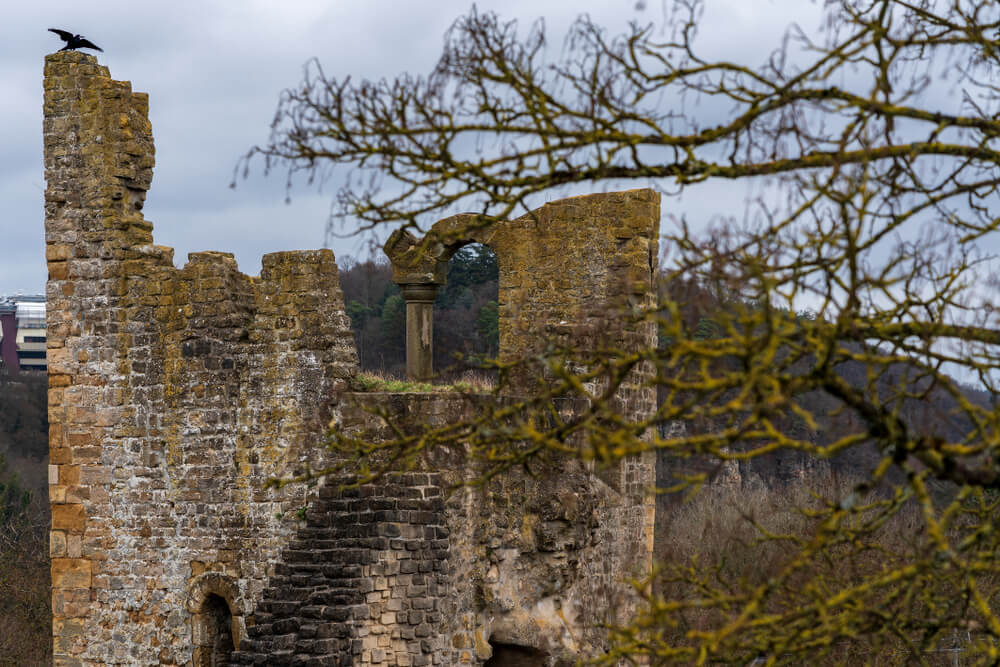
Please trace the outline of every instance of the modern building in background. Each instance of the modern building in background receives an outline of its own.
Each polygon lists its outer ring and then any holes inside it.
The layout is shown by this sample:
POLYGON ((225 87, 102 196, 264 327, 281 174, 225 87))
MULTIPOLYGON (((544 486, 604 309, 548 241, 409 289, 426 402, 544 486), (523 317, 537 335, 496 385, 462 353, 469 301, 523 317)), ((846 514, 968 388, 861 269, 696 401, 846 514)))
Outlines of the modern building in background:
POLYGON ((46 304, 44 295, 17 295, 0 298, 0 367, 6 373, 16 373, 21 370, 28 371, 46 371, 46 304))

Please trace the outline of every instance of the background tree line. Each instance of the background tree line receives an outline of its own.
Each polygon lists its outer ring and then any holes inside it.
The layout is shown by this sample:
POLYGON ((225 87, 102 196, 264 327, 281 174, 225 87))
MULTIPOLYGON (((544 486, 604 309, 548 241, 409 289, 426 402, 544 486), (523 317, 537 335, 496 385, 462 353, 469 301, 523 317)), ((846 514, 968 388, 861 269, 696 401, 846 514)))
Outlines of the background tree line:
POLYGON ((51 662, 51 600, 48 537, 50 518, 47 483, 48 443, 47 378, 44 374, 22 373, 15 378, 0 374, 0 665, 39 665, 51 662))

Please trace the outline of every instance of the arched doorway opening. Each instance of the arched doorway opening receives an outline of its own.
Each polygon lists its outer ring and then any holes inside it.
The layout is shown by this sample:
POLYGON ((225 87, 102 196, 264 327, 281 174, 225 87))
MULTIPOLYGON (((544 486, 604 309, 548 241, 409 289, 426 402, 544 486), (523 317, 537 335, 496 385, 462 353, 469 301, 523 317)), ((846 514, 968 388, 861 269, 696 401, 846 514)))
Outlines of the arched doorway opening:
POLYGON ((233 634, 233 619, 229 605, 220 595, 210 594, 205 598, 199 620, 203 628, 200 639, 201 645, 195 647, 194 663, 195 667, 220 667, 229 664, 231 656, 235 648, 233 634))
POLYGON ((481 243, 469 243, 456 250, 448 261, 446 281, 438 290, 434 302, 434 323, 433 346, 434 367, 439 378, 446 382, 482 376, 482 380, 489 380, 492 372, 483 370, 484 362, 497 358, 499 343, 499 309, 498 305, 499 269, 497 257, 493 250, 481 243))
POLYGON ((195 578, 189 587, 187 608, 192 615, 192 664, 196 667, 216 667, 229 664, 234 651, 238 650, 245 631, 242 602, 238 587, 231 577, 217 572, 207 572, 195 578))
POLYGON ((492 656, 484 663, 484 667, 544 667, 550 664, 548 654, 536 648, 504 643, 491 639, 492 656))
POLYGON ((437 221, 422 240, 405 229, 397 229, 382 246, 393 268, 393 282, 399 286, 406 308, 406 379, 425 382, 435 379, 448 379, 456 373, 468 371, 469 363, 455 364, 454 352, 461 352, 463 360, 495 357, 499 346, 499 323, 493 336, 491 323, 499 320, 499 265, 505 259, 497 257, 492 246, 492 226, 486 225, 474 214, 460 214, 437 221), (442 319, 461 319, 472 324, 448 328, 455 333, 450 339, 435 343, 434 322, 443 311, 452 310, 457 303, 466 311, 442 319))

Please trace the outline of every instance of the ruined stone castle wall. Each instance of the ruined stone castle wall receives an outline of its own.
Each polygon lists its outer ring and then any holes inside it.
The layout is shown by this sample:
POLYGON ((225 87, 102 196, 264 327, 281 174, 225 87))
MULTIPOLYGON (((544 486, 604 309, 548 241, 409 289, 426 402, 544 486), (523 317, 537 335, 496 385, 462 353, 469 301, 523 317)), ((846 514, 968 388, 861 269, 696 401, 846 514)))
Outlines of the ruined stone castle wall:
MULTIPOLYGON (((423 464, 429 475, 404 475, 340 495, 330 486, 312 507, 287 567, 262 601, 263 614, 236 662, 244 665, 291 664, 317 655, 324 665, 349 652, 352 665, 481 664, 501 645, 529 648, 563 664, 606 652, 606 624, 626 624, 636 609, 636 598, 626 579, 648 573, 652 562, 655 462, 652 453, 630 457, 607 469, 591 469, 575 459, 552 461, 530 473, 514 469, 484 485, 462 486, 480 471, 458 451, 435 451, 423 464), (327 607, 332 589, 340 594, 340 606, 327 607)), ((529 359, 547 347, 570 346, 580 358, 567 361, 584 370, 590 354, 648 349, 655 345, 655 327, 642 313, 653 305, 659 214, 659 196, 648 189, 571 198, 551 203, 516 220, 477 228, 474 216, 460 215, 437 222, 423 240, 399 231, 386 243, 396 282, 422 299, 444 280, 448 258, 465 243, 482 242, 495 251, 499 265, 500 357, 507 362, 529 359)), ((531 393, 547 380, 542 368, 525 365, 499 398, 441 394, 353 394, 336 405, 334 428, 372 440, 391 439, 397 428, 412 434, 462 420, 474 420, 493 400, 517 402, 519 393, 531 393)), ((617 412, 632 420, 648 419, 655 408, 655 394, 645 383, 652 369, 641 365, 630 374, 615 396, 617 412)), ((562 406, 570 413, 587 409, 584 404, 562 406)))
MULTIPOLYGON (((420 240, 404 229, 393 234, 384 248, 393 266, 395 283, 402 285, 443 285, 449 259, 458 249, 469 243, 483 243, 496 253, 499 269, 499 357, 506 362, 528 358, 548 344, 571 341, 575 349, 585 351, 612 348, 636 349, 655 342, 655 326, 649 321, 633 322, 633 314, 653 305, 655 272, 658 256, 660 197, 654 190, 643 189, 572 197, 551 202, 516 219, 485 224, 472 214, 460 214, 438 221, 420 240)), ((626 409, 643 410, 649 406, 635 405, 626 409)))
POLYGON ((234 639, 238 642, 272 564, 294 531, 293 510, 306 504, 302 489, 266 490, 268 477, 296 472, 307 458, 307 448, 321 436, 336 388, 357 369, 356 356, 339 289, 337 267, 330 251, 276 253, 265 257, 260 277, 242 275, 229 253, 196 253, 181 270, 174 269, 171 249, 153 245, 152 225, 142 217, 142 205, 151 180, 154 154, 145 94, 133 93, 128 83, 113 81, 91 55, 63 52, 46 57, 45 83, 46 253, 48 264, 48 335, 54 642, 55 664, 197 664, 209 648, 193 622, 209 594, 224 599, 232 614, 234 639))
MULTIPOLYGON (((384 248, 394 268, 394 281, 404 287, 444 284, 448 260, 460 247, 473 242, 485 244, 495 252, 499 269, 499 360, 510 363, 530 361, 510 368, 507 395, 533 395, 550 381, 545 368, 530 363, 540 352, 564 347, 573 351, 564 361, 575 372, 589 368, 590 358, 607 359, 611 350, 625 353, 656 348, 656 324, 646 315, 655 309, 655 288, 660 216, 660 195, 649 188, 572 197, 551 202, 516 219, 485 224, 473 214, 458 214, 435 223, 421 240, 401 229, 391 236, 384 248)), ((656 457, 649 451, 595 472, 614 490, 623 495, 619 503, 622 525, 631 527, 627 539, 649 563, 652 554, 654 513, 651 491, 655 477, 656 457)), ((632 421, 648 419, 656 410, 656 391, 651 385, 652 365, 645 361, 628 374, 615 394, 616 411, 632 421)), ((597 392, 598 377, 591 393, 597 392)))
MULTIPOLYGON (((267 489, 265 481, 323 463, 319 442, 332 416, 337 429, 388 438, 384 418, 411 432, 474 417, 492 401, 516 400, 515 395, 478 397, 449 394, 352 394, 347 391, 358 364, 331 251, 267 254, 259 277, 243 275, 227 252, 193 253, 182 270, 174 268, 171 248, 157 246, 141 210, 151 182, 154 152, 146 96, 115 80, 92 56, 63 51, 45 58, 46 233, 54 656, 57 665, 162 664, 207 665, 229 658, 238 664, 481 664, 490 654, 490 640, 538 649, 563 659, 598 654, 605 637, 595 621, 625 620, 634 606, 623 580, 648 569, 652 552, 652 458, 635 457, 599 475, 574 461, 555 463, 536 477, 514 472, 481 487, 447 492, 478 472, 459 452, 440 452, 420 469, 355 489, 341 489, 342 477, 310 491, 294 485, 267 489)), ((651 345, 656 331, 633 312, 651 303, 659 210, 656 193, 641 190, 556 201, 523 218, 476 231, 476 238, 456 238, 446 253, 471 240, 483 240, 497 252, 501 270, 501 353, 508 359, 563 340, 584 351, 651 345)), ((632 420, 649 416, 654 396, 638 382, 648 370, 640 366, 617 395, 621 414, 632 420)), ((457 229, 459 217, 435 226, 457 229)))

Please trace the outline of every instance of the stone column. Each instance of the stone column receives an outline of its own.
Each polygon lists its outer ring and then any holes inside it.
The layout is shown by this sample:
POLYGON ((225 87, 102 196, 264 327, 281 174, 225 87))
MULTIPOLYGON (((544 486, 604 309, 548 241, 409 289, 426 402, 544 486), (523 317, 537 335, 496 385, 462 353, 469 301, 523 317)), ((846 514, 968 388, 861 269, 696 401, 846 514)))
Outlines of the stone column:
POLYGON ((404 284, 400 286, 406 305, 406 375, 408 380, 421 381, 430 381, 433 375, 433 304, 439 285, 432 283, 404 284))

